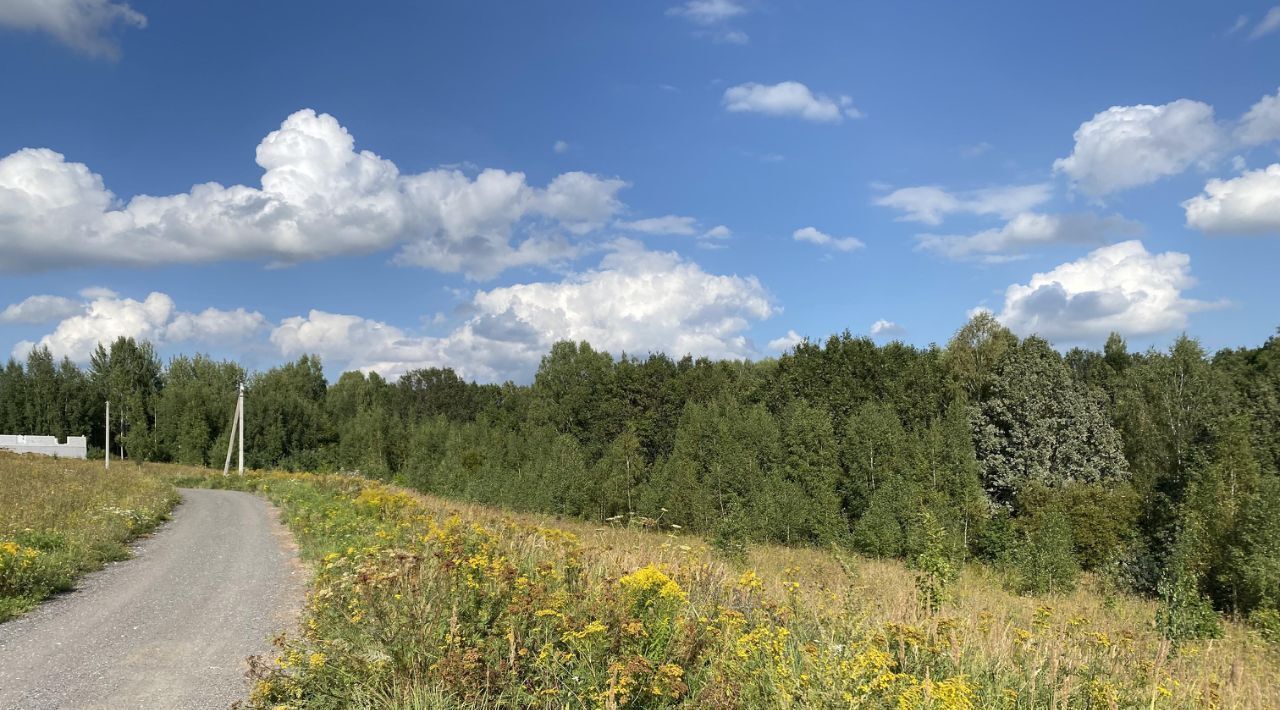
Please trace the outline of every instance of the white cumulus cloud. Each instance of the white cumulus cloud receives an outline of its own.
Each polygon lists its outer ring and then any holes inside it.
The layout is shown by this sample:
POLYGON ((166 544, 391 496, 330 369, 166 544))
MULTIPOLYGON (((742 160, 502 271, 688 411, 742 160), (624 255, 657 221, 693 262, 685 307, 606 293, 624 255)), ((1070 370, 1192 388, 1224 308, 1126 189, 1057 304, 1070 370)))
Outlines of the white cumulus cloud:
POLYGON ((768 294, 754 277, 712 275, 674 253, 648 251, 635 241, 619 240, 597 268, 569 276, 560 281, 520 284, 475 292, 469 304, 470 317, 444 337, 416 336, 392 325, 355 316, 313 311, 305 317, 286 318, 271 334, 271 340, 286 357, 312 351, 345 367, 373 370, 392 377, 415 367, 452 366, 467 376, 483 380, 528 379, 551 344, 560 339, 583 340, 615 353, 662 351, 678 357, 687 354, 724 358, 751 357, 757 352, 744 333, 752 323, 769 317, 777 310, 768 294))
POLYGON ((769 351, 774 352, 782 352, 791 349, 805 341, 804 337, 800 335, 794 330, 789 329, 786 334, 777 338, 770 340, 767 345, 769 351))
POLYGON ((1208 181, 1202 194, 1183 202, 1187 225, 1207 233, 1270 234, 1280 233, 1280 164, 1273 164, 1264 169, 1248 171, 1233 179, 1213 179, 1208 181))
POLYGON ((1000 186, 964 191, 951 191, 936 185, 917 186, 901 188, 875 199, 875 204, 905 212, 898 219, 902 221, 914 221, 932 225, 939 225, 946 216, 956 213, 965 213, 979 215, 998 215, 1007 219, 1033 208, 1049 200, 1051 196, 1050 184, 1039 184, 1000 186))
POLYGON ((4 0, 0 5, 0 24, 22 30, 47 32, 62 42, 89 55, 116 57, 119 50, 112 34, 122 27, 146 27, 146 17, 125 3, 108 0, 4 0))
POLYGON ((851 98, 843 95, 834 97, 814 93, 803 83, 792 81, 784 81, 773 85, 768 85, 751 82, 731 87, 726 90, 722 100, 727 111, 734 112, 750 112, 776 116, 791 116, 814 122, 838 123, 847 118, 860 118, 863 114, 854 106, 851 98))
POLYGON ((999 262, 1019 258, 1027 249, 1057 244, 1102 244, 1112 235, 1132 235, 1141 231, 1140 225, 1116 215, 1102 217, 1091 213, 1077 214, 1044 214, 1027 212, 1016 215, 1001 227, 986 230, 970 235, 951 235, 923 234, 916 237, 918 250, 931 252, 950 259, 961 260, 975 258, 990 262, 999 262))
POLYGON ((1003 308, 996 318, 1019 335, 1038 334, 1056 342, 1077 342, 1102 338, 1113 331, 1129 336, 1141 336, 1185 328, 1190 314, 1218 305, 1185 297, 1182 292, 1196 284, 1190 273, 1190 256, 1176 252, 1150 254, 1140 241, 1133 240, 1098 248, 1078 260, 1062 264, 1047 272, 1034 274, 1028 283, 1010 285, 1006 290, 1003 308))
POLYGON ((84 305, 72 299, 53 295, 33 295, 18 303, 11 304, 0 312, 0 324, 13 323, 36 324, 57 321, 84 311, 84 305))
POLYGON ((888 338, 902 337, 906 332, 905 328, 894 322, 884 319, 878 319, 871 327, 869 332, 873 337, 888 338))
POLYGON ((225 344, 229 341, 241 341, 266 327, 267 321, 261 314, 240 309, 225 311, 210 308, 198 313, 179 311, 171 297, 164 293, 154 292, 141 301, 104 294, 81 305, 79 313, 62 319, 53 331, 36 342, 24 341, 17 344, 12 353, 16 357, 24 357, 35 346, 47 346, 56 358, 69 357, 76 362, 85 362, 99 343, 108 344, 121 336, 149 340, 157 344, 188 342, 211 344, 225 344))
POLYGON ((307 109, 292 114, 257 146, 257 163, 264 169, 260 187, 207 183, 194 186, 189 192, 159 197, 140 195, 123 204, 89 168, 49 149, 24 149, 0 159, 0 271, 29 271, 90 264, 144 265, 250 259, 286 264, 344 254, 372 252, 400 245, 398 261, 487 279, 515 265, 548 263, 572 251, 562 233, 581 235, 602 227, 622 206, 616 195, 627 183, 580 172, 560 174, 544 188, 529 185, 522 173, 487 169, 472 178, 457 170, 441 169, 403 175, 393 163, 368 151, 356 151, 353 137, 332 116, 307 109))
POLYGON ((260 313, 247 311, 241 307, 230 311, 207 308, 199 313, 178 312, 166 325, 160 337, 161 342, 198 342, 208 344, 242 340, 266 327, 268 322, 260 313))
POLYGON ((1224 131, 1215 120, 1213 107, 1202 102, 1180 99, 1164 105, 1115 106, 1097 114, 1078 128, 1074 134, 1075 144, 1072 155, 1054 161, 1054 170, 1067 174, 1082 192, 1095 197, 1153 182, 1180 173, 1192 165, 1208 161, 1222 149, 1226 140, 1224 131))
POLYGON ((811 226, 793 231, 793 240, 811 243, 822 247, 844 252, 848 252, 863 248, 865 244, 860 240, 854 237, 847 237, 841 238, 833 237, 811 226))

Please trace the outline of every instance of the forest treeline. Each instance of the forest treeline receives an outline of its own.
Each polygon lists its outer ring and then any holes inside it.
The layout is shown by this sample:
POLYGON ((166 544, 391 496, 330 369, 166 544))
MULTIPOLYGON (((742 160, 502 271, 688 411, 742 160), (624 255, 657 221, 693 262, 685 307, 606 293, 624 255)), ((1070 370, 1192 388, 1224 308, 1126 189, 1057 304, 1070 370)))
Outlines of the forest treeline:
POLYGON ((1110 585, 1163 599, 1159 624, 1173 638, 1213 636, 1220 611, 1277 624, 1280 594, 1280 333, 1258 348, 1225 349, 1210 356, 1193 338, 1180 337, 1165 351, 1129 352, 1121 336, 1111 335, 1102 352, 1076 348, 1062 355, 1040 337, 1020 339, 985 313, 965 323, 944 348, 875 343, 847 332, 757 363, 609 355, 584 343, 560 342, 544 357, 531 385, 468 383, 449 369, 413 370, 392 383, 375 374, 348 371, 330 385, 314 355, 257 374, 201 355, 161 362, 151 344, 124 339, 99 347, 84 370, 39 348, 0 372, 0 432, 103 437, 102 402, 112 401, 114 445, 125 458, 221 466, 239 381, 246 381, 246 464, 257 469, 355 470, 445 496, 596 520, 641 521, 706 533, 728 552, 752 541, 848 546, 867 554, 913 560, 940 528, 954 560, 980 559, 1008 570, 1010 583, 1031 594, 1071 588, 1080 570, 1096 570, 1110 585))

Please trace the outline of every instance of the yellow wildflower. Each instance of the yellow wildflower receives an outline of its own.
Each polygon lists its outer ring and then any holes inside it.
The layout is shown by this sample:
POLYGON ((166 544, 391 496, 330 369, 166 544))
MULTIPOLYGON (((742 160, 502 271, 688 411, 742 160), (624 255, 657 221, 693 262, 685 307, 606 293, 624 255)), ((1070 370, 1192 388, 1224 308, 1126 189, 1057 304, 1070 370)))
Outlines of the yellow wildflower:
POLYGON ((623 588, 642 598, 648 604, 654 597, 667 600, 676 600, 682 602, 687 600, 687 594, 677 583, 653 565, 649 565, 619 579, 623 588))

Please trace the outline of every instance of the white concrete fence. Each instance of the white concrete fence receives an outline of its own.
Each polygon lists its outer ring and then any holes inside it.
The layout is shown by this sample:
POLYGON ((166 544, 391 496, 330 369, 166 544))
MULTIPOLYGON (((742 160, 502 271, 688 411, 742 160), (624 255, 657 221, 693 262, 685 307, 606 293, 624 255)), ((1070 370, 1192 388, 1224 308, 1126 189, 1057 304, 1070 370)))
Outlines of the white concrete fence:
POLYGON ((67 437, 66 443, 60 443, 55 436, 18 435, 10 435, 0 434, 0 448, 18 453, 33 453, 66 458, 87 459, 87 438, 83 436, 75 437, 67 437))

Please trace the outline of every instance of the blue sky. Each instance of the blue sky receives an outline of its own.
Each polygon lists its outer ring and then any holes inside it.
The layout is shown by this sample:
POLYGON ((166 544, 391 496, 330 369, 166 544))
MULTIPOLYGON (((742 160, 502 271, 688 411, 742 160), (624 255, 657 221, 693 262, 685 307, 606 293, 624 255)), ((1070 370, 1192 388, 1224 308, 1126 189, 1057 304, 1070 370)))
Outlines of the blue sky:
POLYGON ((122 3, 111 0, 10 0, 0 4, 0 65, 23 68, 0 78, 0 351, 21 355, 36 342, 81 361, 98 339, 127 335, 155 340, 164 353, 207 351, 258 367, 317 351, 333 373, 354 366, 393 375, 415 366, 450 365, 479 380, 527 379, 550 341, 581 337, 609 350, 756 358, 841 330, 916 343, 944 342, 975 307, 988 308, 1019 334, 1042 333, 1060 346, 1097 345, 1114 329, 1136 346, 1163 345, 1185 329, 1212 348, 1258 344, 1276 330, 1280 239, 1280 8, 1271 2, 987 3, 671 1, 667 3, 122 3))

